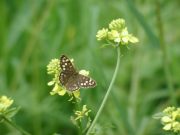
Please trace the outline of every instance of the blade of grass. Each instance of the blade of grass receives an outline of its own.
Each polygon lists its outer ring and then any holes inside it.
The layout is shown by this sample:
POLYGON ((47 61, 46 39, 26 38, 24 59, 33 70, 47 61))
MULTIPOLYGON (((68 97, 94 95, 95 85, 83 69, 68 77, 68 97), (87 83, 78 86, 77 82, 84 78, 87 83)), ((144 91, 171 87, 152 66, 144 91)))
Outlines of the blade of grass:
POLYGON ((48 2, 46 7, 45 7, 41 17, 40 17, 38 22, 35 25, 33 29, 33 33, 29 40, 29 41, 26 48, 25 48, 19 67, 15 73, 14 78, 11 80, 13 80, 10 86, 11 86, 11 89, 16 89, 17 85, 18 82, 29 59, 31 55, 31 54, 35 48, 36 43, 38 39, 38 34, 42 29, 44 25, 44 24, 48 18, 50 12, 53 7, 54 1, 52 2, 48 1, 49 3, 48 5, 48 2))
POLYGON ((140 59, 141 55, 139 49, 141 48, 137 48, 135 51, 135 55, 133 61, 132 74, 131 85, 129 99, 128 114, 129 123, 130 123, 135 133, 137 130, 137 121, 136 119, 137 115, 136 117, 137 109, 137 105, 138 91, 139 87, 140 75, 139 71, 140 67, 140 59))
POLYGON ((164 72, 166 80, 167 85, 169 90, 169 93, 172 105, 177 105, 176 97, 175 94, 174 89, 173 82, 170 69, 169 58, 167 47, 166 43, 165 42, 164 35, 164 31, 162 19, 161 14, 161 6, 159 0, 157 0, 156 3, 156 8, 157 26, 159 33, 160 42, 161 50, 163 54, 163 60, 164 72))

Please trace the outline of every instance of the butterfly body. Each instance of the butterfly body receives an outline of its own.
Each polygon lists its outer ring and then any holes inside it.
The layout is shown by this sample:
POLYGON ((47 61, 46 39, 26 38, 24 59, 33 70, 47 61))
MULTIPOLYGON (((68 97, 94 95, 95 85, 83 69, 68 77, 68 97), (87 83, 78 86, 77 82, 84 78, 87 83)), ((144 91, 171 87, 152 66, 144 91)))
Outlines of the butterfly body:
POLYGON ((74 91, 79 89, 82 88, 92 88, 96 86, 96 82, 92 79, 90 77, 79 74, 74 67, 72 63, 69 58, 64 55, 62 55, 60 59, 60 66, 62 70, 62 72, 60 74, 59 79, 62 85, 65 86, 66 89, 70 91, 74 91))

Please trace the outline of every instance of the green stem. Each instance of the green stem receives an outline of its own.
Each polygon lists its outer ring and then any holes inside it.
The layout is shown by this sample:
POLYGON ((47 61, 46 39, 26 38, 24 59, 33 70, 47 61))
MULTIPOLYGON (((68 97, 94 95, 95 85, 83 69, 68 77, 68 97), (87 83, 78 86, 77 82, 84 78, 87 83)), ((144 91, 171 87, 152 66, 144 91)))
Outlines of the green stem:
POLYGON ((117 61, 115 70, 110 84, 108 89, 106 93, 99 109, 91 125, 86 134, 87 135, 89 135, 96 123, 101 113, 103 108, 104 108, 105 104, 110 93, 113 85, 115 81, 118 71, 120 63, 120 47, 119 46, 115 49, 117 49, 117 61))
MULTIPOLYGON (((78 121, 78 127, 79 125, 78 130, 78 134, 80 135, 84 134, 83 133, 82 121, 78 120, 77 123, 78 121)), ((73 99, 75 99, 75 106, 76 110, 81 110, 80 104, 78 100, 77 98, 76 100, 76 96, 75 98, 73 94, 73 99)))
POLYGON ((10 120, 6 117, 4 116, 2 116, 3 120, 10 125, 20 132, 22 135, 29 135, 31 134, 21 128, 10 120))
POLYGON ((161 15, 160 2, 157 0, 156 3, 157 20, 157 23, 159 32, 160 44, 163 55, 163 60, 164 70, 165 76, 169 91, 169 93, 171 100, 172 104, 177 105, 176 97, 175 94, 173 84, 171 73, 169 65, 170 65, 169 63, 169 59, 168 54, 167 45, 165 44, 164 33, 163 25, 161 15))

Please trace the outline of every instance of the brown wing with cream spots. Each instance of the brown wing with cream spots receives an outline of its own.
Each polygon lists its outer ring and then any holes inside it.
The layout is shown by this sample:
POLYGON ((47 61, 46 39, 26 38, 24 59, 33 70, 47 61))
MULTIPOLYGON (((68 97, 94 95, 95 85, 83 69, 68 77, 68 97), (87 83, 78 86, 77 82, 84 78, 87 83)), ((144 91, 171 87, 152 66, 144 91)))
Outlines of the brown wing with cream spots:
POLYGON ((89 77, 79 74, 78 75, 77 79, 78 77, 78 83, 79 87, 84 88, 94 88, 96 85, 96 81, 89 77))
POLYGON ((62 70, 60 74, 59 79, 62 85, 65 85, 68 81, 71 76, 77 73, 72 63, 69 58, 64 55, 63 54, 60 58, 60 66, 62 70))
POLYGON ((96 82, 92 79, 89 77, 79 74, 74 74, 76 75, 71 76, 68 81, 65 85, 66 89, 70 91, 74 91, 79 89, 82 88, 92 88, 96 86, 96 82))

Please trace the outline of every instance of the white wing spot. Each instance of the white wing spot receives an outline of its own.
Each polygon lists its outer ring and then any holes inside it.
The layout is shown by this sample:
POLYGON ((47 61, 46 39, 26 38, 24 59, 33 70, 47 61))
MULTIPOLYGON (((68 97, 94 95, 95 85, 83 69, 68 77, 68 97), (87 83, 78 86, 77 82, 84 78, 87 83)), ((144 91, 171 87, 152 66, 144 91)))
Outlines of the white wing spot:
POLYGON ((64 66, 63 68, 64 72, 66 69, 64 66))
POLYGON ((88 84, 93 85, 94 83, 94 81, 90 80, 92 81, 88 84))

